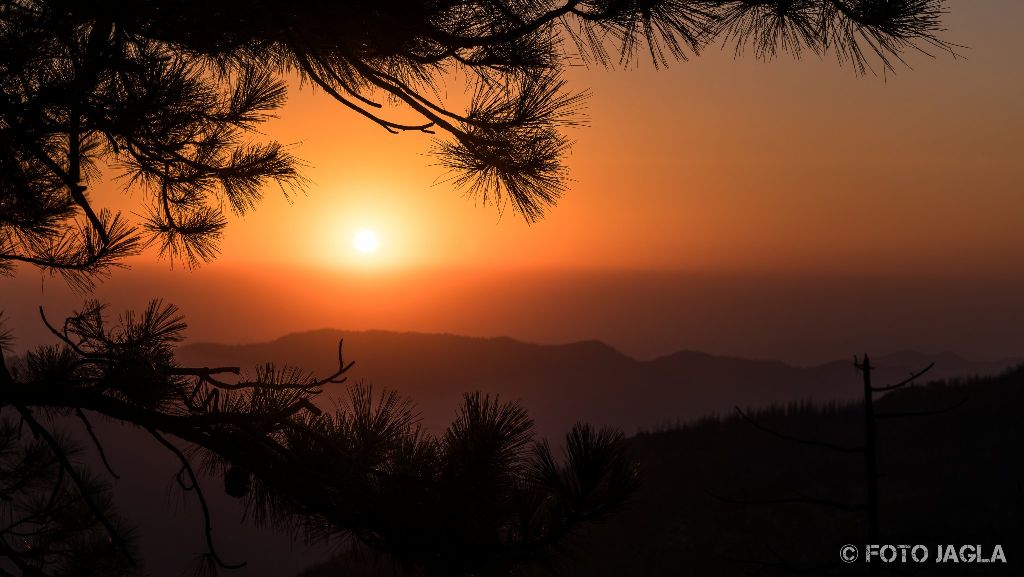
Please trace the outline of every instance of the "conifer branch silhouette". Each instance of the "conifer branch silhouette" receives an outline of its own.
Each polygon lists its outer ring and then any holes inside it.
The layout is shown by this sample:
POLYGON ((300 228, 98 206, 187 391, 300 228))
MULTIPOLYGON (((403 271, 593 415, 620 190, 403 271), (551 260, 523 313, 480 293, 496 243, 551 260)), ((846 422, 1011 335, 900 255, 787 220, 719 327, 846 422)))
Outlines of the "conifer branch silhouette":
MULTIPOLYGON (((564 457, 557 458, 546 442, 535 440, 532 421, 520 404, 478 394, 467 394, 451 426, 440 436, 422 431, 411 403, 393 392, 374 393, 370 386, 348 383, 348 402, 330 412, 315 403, 326 383, 342 383, 353 362, 345 360, 339 343, 338 370, 324 379, 287 367, 259 366, 251 377, 234 367, 194 368, 177 366, 171 349, 186 328, 175 307, 155 301, 140 314, 127 313, 111 323, 104 307, 93 301, 67 319, 61 331, 46 322, 64 345, 33 351, 7 371, 0 404, 49 411, 95 413, 143 428, 181 463, 178 485, 198 498, 207 536, 209 564, 223 568, 240 566, 223 562, 211 537, 212 517, 195 469, 170 436, 199 452, 204 469, 223 477, 226 492, 245 501, 249 514, 258 522, 318 540, 346 535, 407 565, 438 575, 471 575, 514 568, 554 556, 561 541, 579 525, 599 520, 625 501, 637 486, 636 466, 626 453, 622 433, 577 424, 566 438, 564 457), (213 375, 237 375, 238 383, 223 381, 213 375)), ((114 527, 97 509, 93 514, 100 525, 114 527)), ((33 420, 32 429, 48 435, 43 424, 33 420)))
POLYGON ((275 183, 287 196, 307 186, 289 147, 270 139, 259 143, 258 127, 286 102, 286 75, 296 74, 351 110, 391 132, 436 133, 433 149, 453 186, 501 210, 508 203, 529 222, 539 219, 565 193, 568 174, 563 162, 571 145, 563 129, 581 124, 585 92, 569 92, 560 74, 573 58, 602 66, 631 66, 642 51, 657 67, 694 56, 717 42, 733 45, 737 55, 750 48, 756 58, 773 59, 780 53, 833 55, 858 73, 891 72, 905 63, 905 53, 939 51, 956 55, 956 46, 940 38, 945 0, 657 0, 645 3, 610 0, 415 3, 367 1, 312 5, 273 0, 222 3, 216 11, 198 0, 147 2, 133 6, 68 3, 60 0, 19 0, 0 8, 5 58, 0 100, 0 271, 11 272, 19 262, 56 273, 82 292, 152 242, 162 257, 192 268, 215 258, 227 219, 224 208, 242 215, 257 205, 267 184, 275 183), (125 215, 95 208, 89 192, 100 179, 99 162, 117 169, 126 188, 142 192, 141 224, 131 223, 125 215), (436 88, 454 74, 464 75, 474 95, 467 110, 457 111, 438 97, 436 88), (382 117, 382 99, 409 110, 423 122, 397 123, 382 117))

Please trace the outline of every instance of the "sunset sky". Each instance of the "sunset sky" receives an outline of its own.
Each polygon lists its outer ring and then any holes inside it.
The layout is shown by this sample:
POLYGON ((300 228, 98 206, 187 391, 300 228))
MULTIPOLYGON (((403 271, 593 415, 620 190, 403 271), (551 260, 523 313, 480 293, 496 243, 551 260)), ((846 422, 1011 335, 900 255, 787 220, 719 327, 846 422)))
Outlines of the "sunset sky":
MULTIPOLYGON (((962 57, 912 55, 896 75, 858 77, 829 57, 764 63, 720 49, 657 72, 647 62, 626 71, 576 67, 569 71, 570 89, 593 92, 587 104, 588 127, 572 130, 571 187, 556 209, 536 225, 453 192, 429 152, 428 135, 390 135, 307 86, 293 91, 279 118, 264 127, 267 136, 295 145, 294 152, 308 164, 309 192, 287 202, 273 189, 255 212, 230 222, 219 259, 197 271, 169 270, 150 253, 135 259, 96 292, 120 309, 158 296, 182 305, 195 339, 248 342, 317 327, 390 329, 502 335, 546 342, 598 338, 645 358, 683 348, 805 362, 847 357, 865 348, 949 350, 985 359, 1024 352, 1021 256, 1024 252, 1024 70, 1022 66, 1024 5, 1016 0, 951 0, 945 39, 963 45, 962 57), (354 250, 353 237, 363 228, 375 231, 381 246, 367 255, 354 250)), ((23 346, 45 341, 30 307, 8 307, 7 302, 43 304, 58 317, 78 300, 57 280, 24 267, 16 278, 0 280, 7 312, 23 346)), ((124 195, 114 180, 92 190, 96 204, 139 212, 139 196, 124 195)), ((463 98, 461 84, 447 86, 452 102, 463 98)))

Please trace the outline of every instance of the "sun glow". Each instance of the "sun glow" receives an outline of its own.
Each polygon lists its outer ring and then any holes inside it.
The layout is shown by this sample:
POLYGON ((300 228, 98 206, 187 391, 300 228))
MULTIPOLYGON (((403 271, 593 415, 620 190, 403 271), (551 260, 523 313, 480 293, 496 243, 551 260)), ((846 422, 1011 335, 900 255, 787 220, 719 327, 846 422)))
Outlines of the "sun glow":
POLYGON ((371 253, 377 250, 380 244, 377 234, 371 230, 367 229, 363 229, 356 234, 353 240, 353 244, 357 251, 366 254, 371 253))

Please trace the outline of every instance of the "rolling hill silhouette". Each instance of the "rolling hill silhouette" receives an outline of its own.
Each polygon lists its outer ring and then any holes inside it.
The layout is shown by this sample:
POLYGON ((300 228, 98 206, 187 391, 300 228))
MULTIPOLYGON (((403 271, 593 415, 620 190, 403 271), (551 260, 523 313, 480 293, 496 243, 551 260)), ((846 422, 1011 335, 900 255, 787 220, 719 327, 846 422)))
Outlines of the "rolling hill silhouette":
MULTIPOLYGON (((477 338, 443 334, 319 330, 288 335, 270 342, 244 345, 192 344, 179 348, 177 358, 182 364, 200 366, 232 364, 248 368, 267 362, 297 366, 318 374, 330 374, 337 366, 337 340, 345 338, 345 359, 355 361, 349 380, 363 380, 377 387, 394 389, 413 399, 421 412, 425 426, 436 431, 447 425, 463 392, 476 390, 522 400, 533 416, 542 435, 559 436, 577 420, 622 428, 626 433, 731 410, 734 405, 756 407, 799 400, 827 401, 853 399, 859 394, 859 381, 850 359, 809 367, 795 367, 778 361, 752 360, 685 351, 647 361, 632 359, 600 341, 585 341, 560 345, 539 345, 506 338, 477 338)), ((1017 363, 1011 359, 993 362, 970 361, 951 353, 930 356, 911 351, 872 357, 877 367, 876 382, 899 380, 933 361, 937 364, 928 378, 994 374, 1017 363)))

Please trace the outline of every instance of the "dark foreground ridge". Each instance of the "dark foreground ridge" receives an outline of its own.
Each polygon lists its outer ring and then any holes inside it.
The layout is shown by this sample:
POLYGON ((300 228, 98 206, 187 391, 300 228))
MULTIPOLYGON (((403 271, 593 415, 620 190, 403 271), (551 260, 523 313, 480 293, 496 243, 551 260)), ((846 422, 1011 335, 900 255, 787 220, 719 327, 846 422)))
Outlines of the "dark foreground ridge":
MULTIPOLYGON (((848 506, 865 501, 863 467, 859 457, 786 442, 760 431, 736 414, 722 418, 709 417, 684 425, 636 435, 629 441, 642 466, 643 485, 633 501, 623 512, 576 541, 558 574, 567 577, 615 577, 724 576, 867 575, 863 562, 841 563, 839 549, 849 542, 863 548, 867 528, 864 512, 848 506)), ((886 420, 879 428, 879 479, 881 542, 927 545, 929 558, 925 564, 886 564, 880 575, 1016 575, 1015 565, 1024 559, 1024 468, 1018 455, 1024 431, 1019 414, 1024 402, 1024 366, 997 376, 930 383, 889 393, 875 403, 885 413, 931 411, 968 401, 954 411, 928 417, 886 420), (987 559, 996 544, 1002 547, 1008 563, 935 562, 938 545, 981 545, 987 559)), ((750 414, 759 424, 795 437, 812 438, 840 445, 855 445, 863 440, 862 403, 793 403, 764 408, 750 414)), ((362 552, 346 554, 302 574, 307 577, 347 574, 400 577, 402 570, 362 552)))

